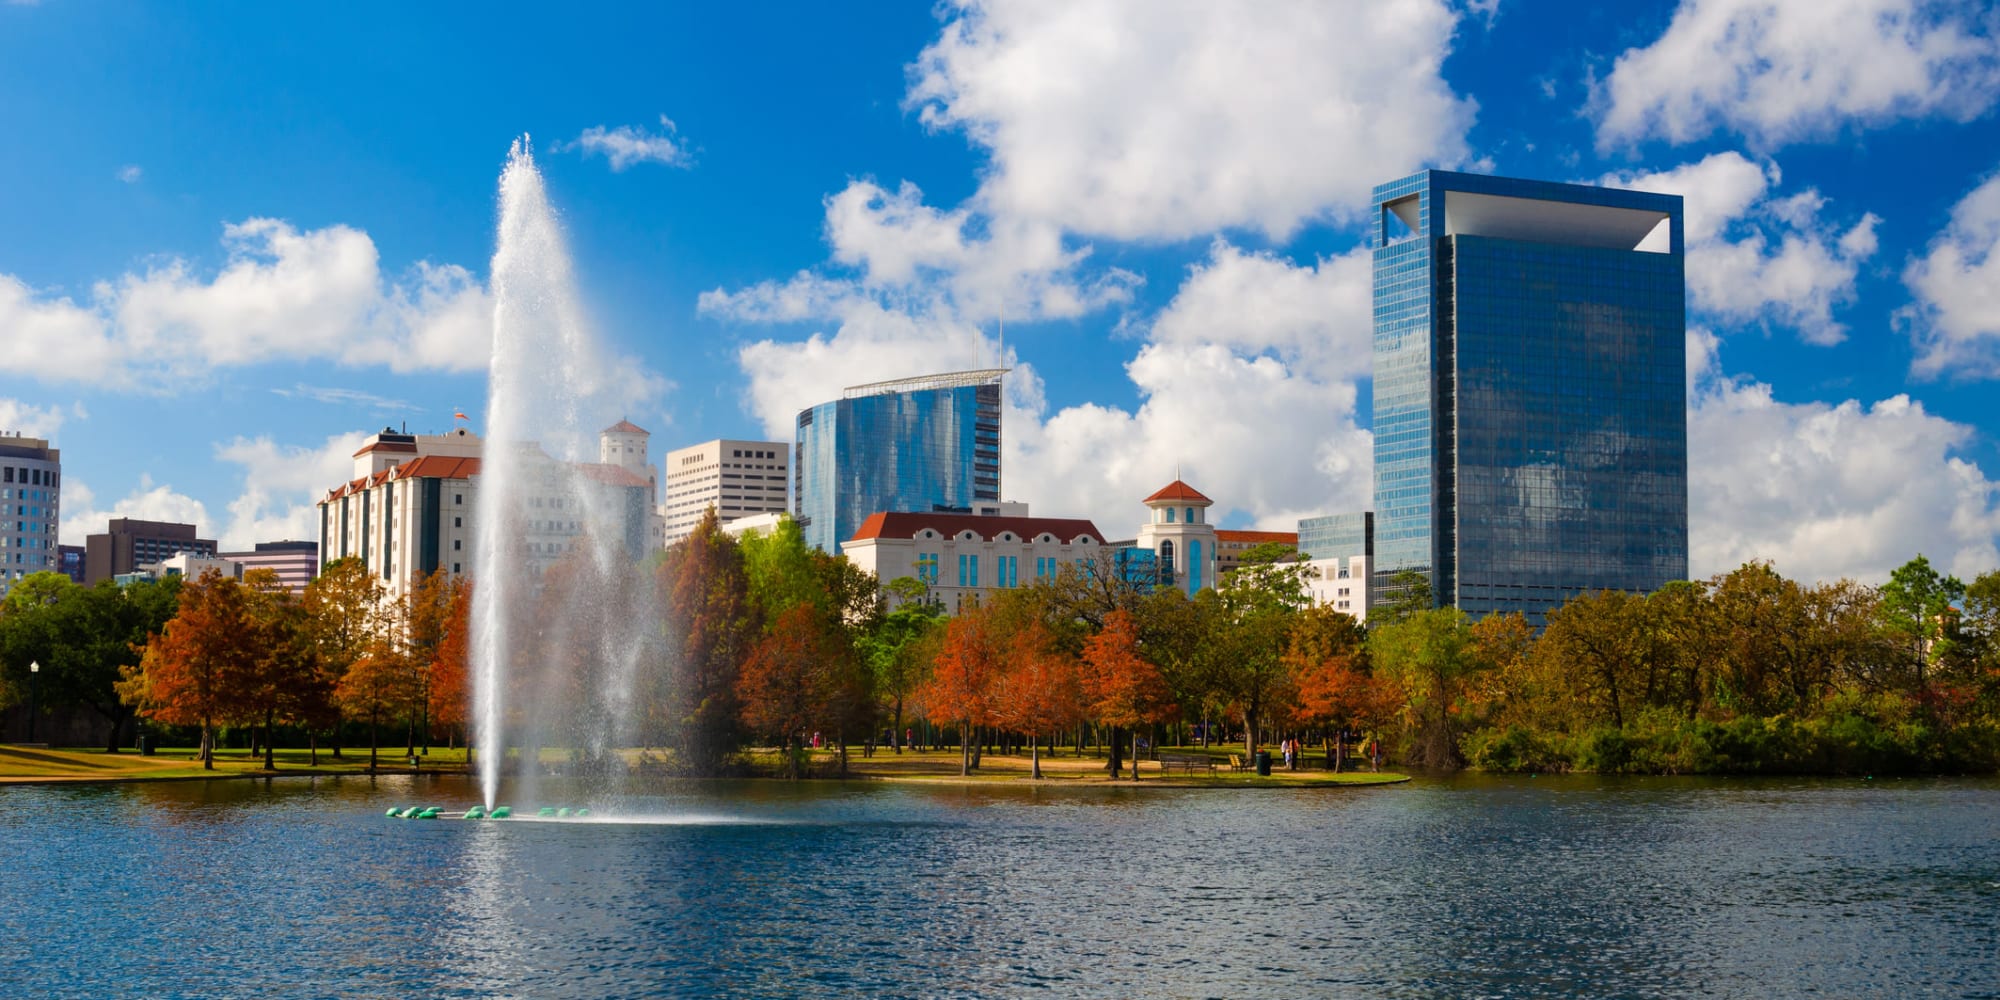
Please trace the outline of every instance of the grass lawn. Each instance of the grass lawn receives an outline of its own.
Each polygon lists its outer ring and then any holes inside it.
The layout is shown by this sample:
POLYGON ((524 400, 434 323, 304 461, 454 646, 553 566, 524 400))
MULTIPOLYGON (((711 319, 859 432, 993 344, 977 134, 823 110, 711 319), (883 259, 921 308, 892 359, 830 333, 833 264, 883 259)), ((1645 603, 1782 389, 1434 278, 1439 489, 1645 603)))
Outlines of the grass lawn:
MULTIPOLYGON (((263 775, 297 773, 365 773, 368 763, 368 748, 343 747, 344 757, 337 759, 323 746, 317 767, 310 763, 311 753, 306 749, 279 748, 274 754, 276 771, 264 771, 262 753, 252 756, 245 749, 217 750, 214 771, 201 768, 197 747, 162 747, 149 757, 131 749, 112 755, 100 749, 39 749, 0 745, 0 784, 23 782, 133 780, 263 775)), ((434 747, 428 756, 420 757, 422 769, 449 770, 465 767, 465 749, 448 750, 434 747)), ((398 745, 379 754, 381 770, 408 771, 409 763, 403 746, 398 745)))
MULTIPOLYGON (((959 750, 916 752, 878 749, 872 757, 863 757, 859 748, 850 748, 848 766, 851 777, 884 780, 1002 783, 1029 781, 1033 765, 1029 756, 984 754, 977 770, 962 778, 959 773, 961 760, 959 750)), ((1157 761, 1141 761, 1139 783, 1181 787, 1244 787, 1291 788, 1374 785, 1408 781, 1402 774, 1345 771, 1336 775, 1323 769, 1290 771, 1275 766, 1270 776, 1259 776, 1252 770, 1232 771, 1226 754, 1213 754, 1218 767, 1214 773, 1163 772, 1157 761)), ((1103 756, 1074 757, 1067 750, 1054 757, 1045 753, 1040 760, 1044 782, 1065 784, 1110 783, 1103 756)), ((811 753, 811 774, 830 777, 837 767, 833 750, 822 750, 811 753)), ((781 756, 773 749, 751 754, 759 774, 780 774, 781 756)), ((1199 748, 1166 748, 1169 753, 1203 754, 1199 748)), ((1124 765, 1122 783, 1130 783, 1130 760, 1124 765)))

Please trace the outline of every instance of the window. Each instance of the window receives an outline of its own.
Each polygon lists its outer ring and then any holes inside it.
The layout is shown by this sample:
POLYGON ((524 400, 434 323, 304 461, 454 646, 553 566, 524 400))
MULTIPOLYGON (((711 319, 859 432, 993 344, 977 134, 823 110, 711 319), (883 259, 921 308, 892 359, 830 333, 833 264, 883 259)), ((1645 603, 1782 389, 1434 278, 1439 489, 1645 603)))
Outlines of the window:
POLYGON ((1176 512, 1174 508, 1168 507, 1166 510, 1166 523, 1176 523, 1176 512))
POLYGON ((1185 522, 1191 524, 1197 522, 1196 511, 1195 507, 1187 507, 1185 510, 1185 522))
POLYGON ((462 527, 462 517, 458 517, 454 516, 454 527, 462 527))
POLYGON ((458 539, 453 539, 453 551, 459 551, 462 547, 462 541, 458 539))

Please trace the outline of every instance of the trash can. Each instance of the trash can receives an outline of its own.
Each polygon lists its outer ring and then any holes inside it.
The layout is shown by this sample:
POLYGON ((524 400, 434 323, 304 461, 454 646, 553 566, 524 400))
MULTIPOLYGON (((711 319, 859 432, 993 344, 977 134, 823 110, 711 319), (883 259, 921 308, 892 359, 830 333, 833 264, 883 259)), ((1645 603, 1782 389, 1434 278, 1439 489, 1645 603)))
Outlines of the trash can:
POLYGON ((143 756, 150 756, 154 754, 154 749, 152 740, 149 734, 141 733, 137 737, 137 748, 143 756))
POLYGON ((1260 776, 1270 776, 1272 768, 1272 756, 1270 752, 1265 750, 1259 750, 1255 756, 1256 773, 1260 776))

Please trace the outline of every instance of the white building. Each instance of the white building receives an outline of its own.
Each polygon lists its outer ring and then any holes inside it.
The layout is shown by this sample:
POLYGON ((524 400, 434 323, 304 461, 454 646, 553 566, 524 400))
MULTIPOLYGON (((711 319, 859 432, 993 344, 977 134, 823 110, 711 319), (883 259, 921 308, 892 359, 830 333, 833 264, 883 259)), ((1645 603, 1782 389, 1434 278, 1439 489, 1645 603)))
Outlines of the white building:
POLYGON ((782 442, 719 439, 669 452, 665 460, 664 544, 670 545, 689 535, 708 508, 714 507, 723 524, 751 515, 784 513, 789 509, 790 447, 782 442))
POLYGON ((17 434, 0 436, 0 596, 5 594, 13 582, 37 572, 59 569, 58 535, 60 499, 60 452, 43 439, 27 437, 17 434))
POLYGON ((1308 560, 1305 564, 1308 570, 1307 589, 1314 604, 1331 606, 1365 623, 1368 606, 1368 558, 1362 554, 1353 556, 1308 560))
POLYGON ((138 566, 138 574, 155 580, 178 576, 189 581, 197 580, 208 571, 213 570, 225 578, 240 579, 242 574, 242 566, 230 559, 193 552, 181 552, 158 562, 138 566))
MULTIPOLYGON (((879 512, 867 517, 853 538, 842 544, 843 553, 858 567, 874 574, 885 584, 899 577, 914 577, 929 585, 931 599, 953 614, 995 592, 1055 577, 1063 566, 1094 563, 1104 556, 1103 537, 1089 519, 1028 517, 1026 503, 990 503, 977 506, 972 514, 879 512)), ((898 600, 891 594, 891 610, 898 600)))
POLYGON ((1162 564, 1171 564, 1174 585, 1191 596, 1203 588, 1214 587, 1218 582, 1218 542, 1216 530, 1207 522, 1206 511, 1214 502, 1181 480, 1177 479, 1143 501, 1149 509, 1149 519, 1140 529, 1135 543, 1138 547, 1153 550, 1162 564))
POLYGON ((314 541, 283 541, 256 543, 254 550, 219 553, 219 557, 236 563, 240 569, 239 576, 254 569, 267 568, 277 572, 280 581, 289 592, 295 595, 302 594, 306 586, 316 575, 318 567, 318 545, 314 541))

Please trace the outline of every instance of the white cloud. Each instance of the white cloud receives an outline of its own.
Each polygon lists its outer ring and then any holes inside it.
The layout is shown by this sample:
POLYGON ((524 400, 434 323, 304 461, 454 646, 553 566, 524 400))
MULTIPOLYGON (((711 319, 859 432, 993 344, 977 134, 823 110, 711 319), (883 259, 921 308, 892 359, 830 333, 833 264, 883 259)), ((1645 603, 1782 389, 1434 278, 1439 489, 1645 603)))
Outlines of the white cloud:
POLYGON ((116 173, 117 178, 124 183, 133 184, 142 179, 143 173, 142 168, 137 165, 129 164, 120 168, 116 173))
POLYGON ((692 165, 692 155, 684 143, 677 139, 677 127, 666 115, 659 115, 661 132, 652 132, 643 127, 624 125, 609 129, 599 125, 587 128, 575 140, 560 147, 565 150, 581 150, 584 156, 595 154, 605 156, 614 172, 621 172, 634 164, 653 163, 684 168, 692 165))
POLYGON ((1910 261, 1902 276, 1916 300, 1897 317, 1910 334, 1916 351, 1911 370, 1919 376, 1934 377, 1944 374, 1981 379, 2000 378, 2000 173, 1975 188, 1952 209, 1950 225, 1931 242, 1924 257, 1910 261))
POLYGON ((272 388, 269 392, 287 398, 304 399, 347 407, 360 407, 382 412, 408 412, 417 408, 415 404, 403 400, 386 397, 363 390, 340 387, 319 386, 297 383, 291 388, 272 388))
POLYGON ((1279 238, 1317 217, 1350 217, 1365 207, 1372 185, 1427 164, 1450 165, 1464 161, 1475 105, 1454 95, 1440 74, 1459 14, 1438 0, 1388 0, 1367 4, 1276 2, 1258 4, 1045 2, 961 5, 912 68, 908 101, 931 128, 958 129, 991 153, 992 165, 977 200, 991 216, 1043 221, 1076 233, 1130 239, 1179 239, 1227 227, 1253 226, 1279 238))
POLYGON ((398 372, 483 370, 490 356, 490 301, 483 286, 463 267, 420 262, 398 281, 383 274, 376 248, 367 233, 342 225, 303 232, 280 220, 255 218, 224 227, 225 264, 210 277, 185 260, 170 259, 95 285, 87 305, 66 296, 37 292, 15 277, 0 274, 0 333, 18 370, 46 381, 84 381, 118 388, 143 387, 169 391, 216 368, 280 361, 327 361, 348 366, 383 366, 398 372))
POLYGON ((39 406, 0 396, 0 434, 20 434, 27 437, 51 439, 61 427, 67 416, 59 405, 39 406))
POLYGON ((200 501, 174 490, 171 484, 156 483, 150 475, 142 473, 136 488, 107 509, 97 509, 95 493, 86 483, 72 475, 65 475, 62 482, 62 513, 59 536, 63 544, 83 545, 89 534, 104 532, 110 518, 126 518, 194 524, 203 535, 214 530, 208 519, 206 508, 200 501))
POLYGON ((251 549, 258 541, 317 538, 315 502, 321 494, 353 476, 353 454, 369 439, 366 433, 355 432, 329 437, 319 447, 280 446, 267 437, 248 439, 239 437, 214 449, 218 460, 241 467, 243 475, 242 493, 228 505, 229 521, 219 537, 223 551, 251 549))
POLYGON ((1677 144, 1699 141, 1720 128, 1738 132, 1764 148, 1838 133, 1845 125, 1877 125, 1903 119, 1939 117, 1964 122, 1983 114, 2000 94, 2000 58, 1990 6, 1930 0, 1683 0, 1665 33, 1650 46, 1625 51, 1593 95, 1602 149, 1658 137, 1677 144))
POLYGON ((1780 196, 1774 193, 1783 178, 1775 162, 1756 162, 1732 150, 1660 172, 1610 174, 1599 181, 1607 185, 1683 195, 1687 283, 1693 311, 1711 319, 1736 323, 1761 323, 1794 328, 1807 342, 1825 345, 1843 341, 1847 328, 1833 319, 1835 308, 1853 300, 1860 266, 1877 252, 1877 217, 1867 212, 1842 231, 1839 223, 1821 219, 1827 202, 1814 188, 1780 196))
POLYGON ((1973 438, 1974 429, 1927 413, 1922 404, 1901 393, 1865 406, 1860 401, 1788 403, 1777 400, 1770 386, 1743 377, 1723 377, 1715 366, 1716 341, 1703 330, 1690 334, 1690 364, 1700 363, 1689 416, 1691 573, 1698 578, 1731 569, 1750 559, 1770 559, 1781 573, 1808 581, 1852 577, 1866 583, 1881 583, 1893 569, 1920 553, 1965 580, 2000 565, 2000 484, 1956 453, 1973 438))
MULTIPOLYGON (((1148 339, 1125 369, 1143 400, 1136 411, 1088 404, 1048 413, 1034 366, 1018 364, 1009 379, 1003 438, 1006 497, 1028 500, 1043 514, 1092 516, 1113 537, 1135 530, 1139 500, 1172 479, 1178 467, 1199 487, 1208 482, 1221 505, 1216 518, 1239 511, 1263 527, 1290 529, 1299 516, 1365 508, 1370 491, 1371 437, 1355 425, 1356 383, 1368 368, 1370 274, 1365 250, 1301 267, 1217 241, 1207 261, 1193 268, 1173 301, 1148 326, 1148 339)), ((744 346, 738 358, 750 382, 750 406, 768 434, 788 439, 799 409, 838 396, 840 388, 902 374, 970 367, 975 333, 971 327, 898 312, 864 296, 824 299, 841 321, 836 333, 790 342, 763 340, 744 346)), ((984 358, 992 358, 996 345, 982 336, 977 342, 984 358)))

